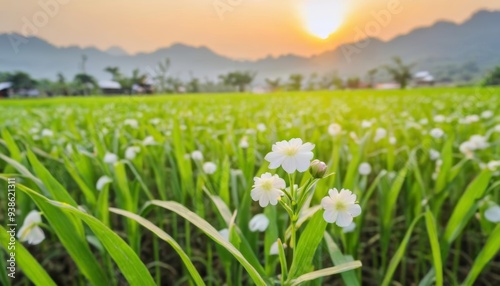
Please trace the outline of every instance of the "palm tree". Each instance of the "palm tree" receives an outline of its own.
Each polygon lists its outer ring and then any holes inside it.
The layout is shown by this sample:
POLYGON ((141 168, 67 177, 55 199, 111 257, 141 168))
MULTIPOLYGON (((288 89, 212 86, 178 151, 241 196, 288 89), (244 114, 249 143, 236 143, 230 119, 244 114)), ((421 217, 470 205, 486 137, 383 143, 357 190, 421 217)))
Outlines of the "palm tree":
POLYGON ((74 80, 76 86, 78 90, 83 90, 84 95, 88 95, 98 86, 96 80, 90 75, 84 73, 80 73, 80 74, 75 75, 74 80))
POLYGON ((119 81, 121 77, 121 74, 118 67, 109 66, 104 69, 104 71, 110 73, 113 81, 119 81))
POLYGON ((281 80, 280 78, 272 79, 268 78, 264 81, 266 81, 266 83, 270 89, 270 90, 274 92, 280 88, 281 80))
POLYGON ((412 77, 411 70, 414 66, 414 64, 404 64, 401 58, 399 57, 394 57, 393 60, 394 64, 392 66, 390 65, 386 65, 385 68, 389 74, 393 77, 394 81, 395 81, 400 84, 401 89, 405 89, 407 86, 412 77))

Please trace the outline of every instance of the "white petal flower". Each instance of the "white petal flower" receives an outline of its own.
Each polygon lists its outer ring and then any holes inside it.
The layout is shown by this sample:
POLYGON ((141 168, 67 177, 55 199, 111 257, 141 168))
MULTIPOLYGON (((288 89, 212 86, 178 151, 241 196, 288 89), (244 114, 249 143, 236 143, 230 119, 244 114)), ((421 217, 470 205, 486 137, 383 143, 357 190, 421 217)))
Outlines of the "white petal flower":
POLYGON ((487 209, 484 214, 486 219, 491 222, 496 223, 500 222, 500 206, 494 206, 487 209))
POLYGON ((358 170, 361 175, 365 176, 369 175, 372 171, 371 165, 369 163, 365 162, 364 162, 360 164, 358 170))
POLYGON ((500 132, 500 124, 497 124, 494 128, 495 132, 500 132))
POLYGON ((260 232, 264 232, 267 228, 269 224, 269 220, 265 214, 258 214, 254 216, 253 217, 249 222, 249 230, 253 232, 259 231, 260 232))
POLYGON ((483 111, 481 114, 481 117, 485 119, 487 119, 493 117, 494 113, 490 110, 485 110, 487 111, 483 111))
POLYGON ((203 161, 203 155, 201 151, 196 150, 191 153, 191 158, 196 161, 203 161))
POLYGON ((397 142, 397 141, 396 137, 392 136, 389 138, 389 142, 391 145, 395 145, 397 142))
POLYGON ((445 121, 446 119, 446 117, 442 115, 437 115, 433 117, 434 121, 434 122, 439 123, 441 123, 445 121))
POLYGON ((374 142, 377 142, 383 139, 387 136, 387 132, 386 129, 382 128, 377 128, 375 133, 374 142))
POLYGON ((41 137, 53 137, 54 134, 52 130, 47 129, 43 129, 41 133, 41 137))
POLYGON ((372 122, 371 121, 363 120, 361 124, 361 127, 365 129, 370 128, 372 126, 372 122))
POLYGON ((278 242, 279 241, 274 242, 271 246, 269 251, 269 255, 279 255, 279 251, 278 242))
POLYGON ((137 153, 141 152, 140 151, 140 148, 136 146, 130 146, 132 147, 128 147, 125 152, 125 158, 129 160, 134 160, 136 157, 137 153))
POLYGON ((110 177, 106 176, 103 176, 99 178, 96 184, 96 189, 101 192, 104 187, 106 185, 112 182, 112 179, 110 177))
POLYGON ((263 132, 267 130, 267 128, 265 124, 261 123, 260 122, 257 126, 257 130, 261 132, 263 132))
POLYGON ((37 225, 42 222, 40 214, 38 211, 32 210, 26 217, 22 225, 17 234, 18 239, 22 242, 27 242, 32 245, 36 245, 42 242, 45 238, 44 231, 37 225))
POLYGON ((255 176, 253 188, 251 191, 251 196, 253 201, 259 201, 259 205, 262 207, 266 207, 268 204, 275 205, 279 202, 278 201, 284 194, 283 190, 286 186, 286 182, 277 175, 272 175, 269 173, 264 173, 260 178, 255 176))
POLYGON ((134 129, 137 129, 139 125, 138 121, 135 119, 126 119, 124 122, 125 125, 129 126, 134 129))
POLYGON ((160 119, 158 118, 152 118, 154 119, 150 119, 149 122, 150 123, 153 125, 156 125, 160 123, 160 119))
POLYGON ((216 164, 212 162, 205 162, 202 167, 203 167, 204 174, 205 173, 209 175, 214 174, 216 172, 217 168, 216 164))
POLYGON ((239 144, 240 148, 245 149, 249 147, 248 137, 247 136, 243 136, 240 141, 239 144))
POLYGON ((442 129, 438 128, 434 128, 430 131, 430 135, 434 138, 438 139, 442 137, 443 137, 444 133, 444 131, 442 129))
POLYGON ((329 223, 335 223, 341 227, 347 227, 353 222, 353 218, 361 214, 361 208, 356 202, 356 196, 351 191, 343 189, 339 193, 337 189, 333 188, 328 191, 329 196, 323 198, 321 202, 322 207, 325 211, 322 217, 329 223))
POLYGON ((314 149, 315 145, 310 143, 306 143, 302 144, 302 140, 298 138, 294 138, 289 141, 283 141, 275 143, 272 147, 272 152, 268 153, 264 159, 270 162, 269 169, 275 169, 282 166, 285 171, 290 174, 296 172, 294 171, 304 172, 308 170, 310 165, 311 160, 314 155, 311 149, 314 149))
POLYGON ((356 223, 354 222, 351 223, 351 224, 347 226, 342 228, 342 232, 345 233, 349 233, 354 231, 356 227, 356 223))
POLYGON ((441 155, 440 152, 434 149, 430 149, 429 151, 430 159, 433 161, 435 161, 439 159, 441 155))
POLYGON ((227 241, 229 241, 229 230, 226 228, 219 230, 219 234, 227 241))
POLYGON ((153 136, 147 136, 142 142, 142 144, 146 146, 150 145, 154 145, 157 144, 153 136))
POLYGON ((341 134, 342 130, 342 126, 336 123, 333 123, 329 125, 328 129, 328 133, 332 136, 336 136, 341 134))
POLYGON ((479 135, 474 135, 470 137, 469 142, 471 142, 473 144, 474 148, 474 150, 481 150, 487 148, 489 145, 486 137, 479 135))
POLYGON ((118 161, 118 157, 117 155, 113 153, 107 152, 104 157, 104 159, 103 159, 105 163, 109 164, 113 164, 117 162, 118 161))
POLYGON ((494 172, 495 171, 500 168, 500 161, 490 161, 487 165, 487 166, 489 170, 494 172))

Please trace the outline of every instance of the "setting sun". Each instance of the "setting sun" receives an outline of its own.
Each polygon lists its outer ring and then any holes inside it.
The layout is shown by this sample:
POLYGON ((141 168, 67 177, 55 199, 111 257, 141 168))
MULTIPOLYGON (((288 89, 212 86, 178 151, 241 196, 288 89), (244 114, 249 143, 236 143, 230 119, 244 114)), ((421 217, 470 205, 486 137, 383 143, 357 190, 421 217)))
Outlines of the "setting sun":
POLYGON ((322 39, 326 39, 341 26, 343 19, 344 8, 340 0, 311 0, 309 1, 304 1, 301 8, 303 12, 303 18, 306 28, 309 33, 322 39))

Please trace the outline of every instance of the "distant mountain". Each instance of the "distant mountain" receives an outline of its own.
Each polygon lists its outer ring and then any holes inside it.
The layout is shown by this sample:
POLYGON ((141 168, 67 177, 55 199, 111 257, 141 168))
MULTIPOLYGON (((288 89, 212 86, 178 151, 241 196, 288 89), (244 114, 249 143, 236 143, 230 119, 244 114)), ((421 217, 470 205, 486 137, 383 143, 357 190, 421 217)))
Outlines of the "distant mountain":
POLYGON ((369 69, 388 63, 393 56, 401 56, 404 61, 417 63, 415 70, 427 70, 438 73, 452 66, 469 66, 478 73, 482 73, 496 65, 500 65, 500 11, 479 11, 462 24, 440 21, 429 27, 418 28, 409 33, 385 42, 374 38, 365 39, 357 43, 345 44, 333 50, 309 57, 304 57, 293 55, 285 55, 277 57, 268 57, 253 61, 235 60, 218 54, 206 47, 195 47, 182 44, 175 44, 169 47, 160 49, 154 52, 129 55, 121 48, 115 47, 102 51, 95 48, 67 47, 57 47, 37 37, 24 38, 17 34, 0 34, 0 71, 9 71, 20 70, 28 72, 36 78, 54 78, 59 71, 70 77, 80 71, 81 56, 85 54, 88 59, 86 66, 87 71, 99 79, 108 79, 109 75, 104 72, 106 66, 119 66, 123 73, 130 74, 135 67, 145 72, 152 72, 159 62, 168 57, 171 61, 170 74, 185 79, 191 76, 215 79, 219 74, 233 70, 251 70, 258 71, 258 81, 262 82, 267 77, 286 77, 292 73, 310 74, 316 72, 320 74, 336 70, 343 76, 359 75, 363 77, 369 69))
POLYGON ((117 46, 113 46, 111 47, 104 52, 108 53, 109 55, 116 56, 126 56, 129 54, 122 48, 117 46))

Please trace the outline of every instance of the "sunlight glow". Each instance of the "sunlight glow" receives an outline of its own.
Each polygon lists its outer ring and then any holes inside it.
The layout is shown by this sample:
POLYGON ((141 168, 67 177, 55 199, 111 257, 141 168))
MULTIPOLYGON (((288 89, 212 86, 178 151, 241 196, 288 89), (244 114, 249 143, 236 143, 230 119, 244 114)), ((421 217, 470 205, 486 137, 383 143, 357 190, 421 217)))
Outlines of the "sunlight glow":
POLYGON ((342 0, 305 0, 302 4, 301 10, 303 13, 304 23, 308 32, 322 39, 326 39, 340 27, 343 21, 344 8, 342 4, 342 0))

